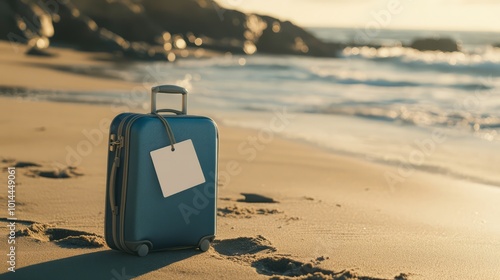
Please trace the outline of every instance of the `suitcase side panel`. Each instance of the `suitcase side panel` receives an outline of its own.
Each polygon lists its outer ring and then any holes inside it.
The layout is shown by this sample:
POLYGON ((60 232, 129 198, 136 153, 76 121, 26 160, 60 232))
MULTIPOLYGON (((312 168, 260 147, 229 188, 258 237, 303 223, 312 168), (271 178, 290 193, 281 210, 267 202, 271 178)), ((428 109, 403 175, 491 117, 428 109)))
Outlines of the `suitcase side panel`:
MULTIPOLYGON (((110 126, 108 141, 108 150, 107 171, 106 189, 105 212, 105 226, 104 230, 105 234, 105 240, 107 244, 110 248, 118 250, 119 248, 115 245, 112 234, 113 229, 112 226, 112 216, 110 200, 110 187, 115 187, 115 200, 118 205, 120 203, 121 187, 123 170, 120 167, 117 171, 116 175, 115 186, 110 186, 110 181, 111 171, 113 163, 117 150, 111 151, 110 152, 109 147, 111 144, 110 136, 113 134, 118 135, 120 123, 128 120, 132 116, 138 114, 128 113, 123 113, 116 116, 113 120, 110 126)), ((120 160, 123 161, 123 156, 120 160)))
POLYGON ((167 136, 164 126, 158 118, 153 116, 145 116, 135 121, 131 128, 129 143, 129 161, 126 204, 124 216, 124 236, 126 241, 135 241, 148 240, 152 242, 154 249, 159 249, 183 246, 197 246, 202 237, 215 235, 216 227, 217 160, 218 150, 218 140, 217 129, 213 121, 209 118, 188 116, 168 116, 167 120, 172 128, 177 143, 188 139, 192 140, 202 168, 206 181, 205 183, 166 198, 163 197, 150 155, 150 151, 165 147, 171 144, 167 136))

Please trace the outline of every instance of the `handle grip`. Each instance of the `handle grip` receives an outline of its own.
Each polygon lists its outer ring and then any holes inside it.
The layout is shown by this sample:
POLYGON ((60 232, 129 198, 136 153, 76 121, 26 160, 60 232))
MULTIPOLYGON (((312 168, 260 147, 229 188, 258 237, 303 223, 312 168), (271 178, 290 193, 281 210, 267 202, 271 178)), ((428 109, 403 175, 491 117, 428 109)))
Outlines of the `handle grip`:
POLYGON ((151 94, 151 113, 154 113, 159 111, 161 111, 156 109, 156 94, 159 93, 178 94, 182 94, 182 114, 186 115, 187 113, 187 93, 188 93, 186 89, 182 87, 173 85, 159 85, 161 86, 156 86, 151 89, 152 93, 151 94))

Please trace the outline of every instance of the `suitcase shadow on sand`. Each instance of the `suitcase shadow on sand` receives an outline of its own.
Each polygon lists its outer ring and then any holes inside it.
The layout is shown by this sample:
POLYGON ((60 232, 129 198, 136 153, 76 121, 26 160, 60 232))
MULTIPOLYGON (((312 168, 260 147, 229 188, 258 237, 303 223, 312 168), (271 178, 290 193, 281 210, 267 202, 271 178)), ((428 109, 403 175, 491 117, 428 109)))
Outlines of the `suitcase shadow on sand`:
POLYGON ((202 252, 194 250, 181 250, 153 253, 144 257, 140 257, 109 250, 96 252, 45 262, 17 269, 15 273, 9 272, 0 275, 0 279, 100 279, 123 280, 132 279, 197 255, 202 252))

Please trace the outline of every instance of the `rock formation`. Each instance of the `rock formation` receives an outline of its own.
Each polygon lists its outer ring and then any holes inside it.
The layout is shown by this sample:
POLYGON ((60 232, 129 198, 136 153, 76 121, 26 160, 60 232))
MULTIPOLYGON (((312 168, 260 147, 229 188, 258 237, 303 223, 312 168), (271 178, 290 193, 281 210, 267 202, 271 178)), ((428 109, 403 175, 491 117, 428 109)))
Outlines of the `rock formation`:
POLYGON ((456 52, 461 50, 460 44, 454 40, 449 38, 420 38, 413 41, 409 46, 410 47, 422 51, 433 51, 452 52, 456 52))
POLYGON ((323 42, 305 30, 288 21, 281 21, 275 18, 253 14, 246 14, 235 10, 225 9, 212 0, 161 0, 55 0, 42 1, 30 0, 6 0, 0 2, 0 38, 16 42, 25 43, 36 49, 45 49, 50 43, 64 45, 87 51, 95 51, 112 53, 118 56, 136 59, 165 59, 172 50, 188 48, 201 48, 223 52, 246 54, 262 53, 304 55, 327 57, 335 57, 339 49, 337 45, 323 42))

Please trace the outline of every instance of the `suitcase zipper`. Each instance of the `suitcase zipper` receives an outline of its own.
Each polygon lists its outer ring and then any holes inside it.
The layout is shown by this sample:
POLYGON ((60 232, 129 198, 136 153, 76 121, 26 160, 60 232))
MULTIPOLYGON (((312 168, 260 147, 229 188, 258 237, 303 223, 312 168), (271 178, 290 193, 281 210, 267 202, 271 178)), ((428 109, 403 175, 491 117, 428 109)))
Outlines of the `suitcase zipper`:
POLYGON ((119 213, 120 221, 119 225, 120 227, 118 234, 118 239, 121 249, 129 253, 134 253, 126 246, 124 238, 124 214, 126 201, 126 197, 128 176, 128 166, 130 134, 130 129, 133 123, 138 119, 144 115, 136 115, 131 118, 126 127, 124 132, 125 136, 121 139, 123 140, 120 149, 124 148, 125 150, 123 171, 121 197, 119 213))
POLYGON ((110 195, 110 205, 112 213, 112 234, 113 242, 117 248, 122 248, 117 240, 117 234, 116 230, 117 226, 117 217, 120 213, 115 199, 115 191, 116 185, 117 169, 119 168, 120 162, 121 149, 122 149, 124 143, 122 134, 124 123, 133 115, 128 115, 121 121, 118 130, 118 140, 116 140, 116 135, 113 140, 113 135, 111 135, 110 140, 111 140, 110 145, 110 151, 115 151, 115 155, 113 164, 114 170, 114 175, 112 169, 112 180, 110 180, 110 187, 109 185, 110 192, 109 197, 110 195))
MULTIPOLYGON (((110 150, 114 150, 117 148, 113 162, 112 168, 111 171, 110 186, 114 186, 110 188, 110 201, 112 213, 113 215, 117 215, 117 207, 115 197, 116 174, 120 164, 120 153, 123 141, 123 137, 119 136, 118 140, 112 141, 110 146, 110 150)), ((116 140, 116 135, 112 134, 110 138, 112 139, 115 138, 116 140)))
POLYGON ((112 152, 116 150, 116 148, 120 148, 123 142, 122 143, 122 138, 120 135, 119 139, 116 139, 116 135, 115 134, 111 134, 110 139, 110 145, 109 150, 112 152))

